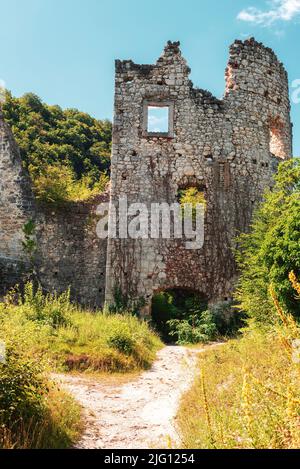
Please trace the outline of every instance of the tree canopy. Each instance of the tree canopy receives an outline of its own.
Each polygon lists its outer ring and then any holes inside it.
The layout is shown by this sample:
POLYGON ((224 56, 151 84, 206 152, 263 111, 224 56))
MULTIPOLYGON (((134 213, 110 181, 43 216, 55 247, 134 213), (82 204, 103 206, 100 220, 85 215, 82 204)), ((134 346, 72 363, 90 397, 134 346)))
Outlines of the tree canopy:
POLYGON ((296 316, 300 317, 300 307, 289 279, 289 273, 293 271, 298 278, 300 277, 300 158, 295 158, 280 164, 274 188, 265 194, 265 199, 255 214, 251 234, 245 234, 240 237, 241 249, 237 255, 241 273, 237 295, 243 309, 250 315, 263 322, 272 321, 274 308, 268 290, 271 283, 281 303, 285 308, 296 316))
POLYGON ((19 98, 14 97, 7 91, 3 111, 4 117, 11 127, 16 140, 19 146, 24 167, 28 170, 33 182, 37 197, 53 202, 61 199, 70 200, 83 200, 102 190, 109 177, 112 128, 110 121, 106 120, 101 121, 75 109, 64 110, 58 106, 50 106, 42 102, 40 98, 31 92, 19 98), (53 175, 57 179, 54 184, 53 175))

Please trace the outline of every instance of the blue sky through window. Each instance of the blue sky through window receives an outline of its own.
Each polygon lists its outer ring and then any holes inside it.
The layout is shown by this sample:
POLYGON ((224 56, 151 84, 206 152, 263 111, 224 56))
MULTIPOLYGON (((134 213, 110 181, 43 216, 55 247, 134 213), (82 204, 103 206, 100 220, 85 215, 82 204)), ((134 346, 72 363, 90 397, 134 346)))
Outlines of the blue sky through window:
POLYGON ((167 107, 161 107, 149 106, 148 109, 148 132, 157 133, 167 133, 169 130, 169 108, 167 107))

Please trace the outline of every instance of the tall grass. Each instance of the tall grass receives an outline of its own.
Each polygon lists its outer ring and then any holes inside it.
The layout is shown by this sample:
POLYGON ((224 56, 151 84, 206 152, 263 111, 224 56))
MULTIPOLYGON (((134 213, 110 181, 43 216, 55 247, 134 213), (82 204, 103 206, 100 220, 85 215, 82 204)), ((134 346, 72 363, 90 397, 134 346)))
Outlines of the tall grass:
POLYGON ((6 422, 2 422, 0 426, 0 449, 69 449, 78 439, 82 429, 81 418, 81 410, 78 404, 67 394, 48 382, 49 390, 45 399, 45 406, 44 411, 39 414, 26 419, 20 414, 18 418, 6 422))
POLYGON ((119 315, 112 315, 101 312, 95 313, 83 310, 71 303, 69 292, 60 295, 52 294, 44 295, 40 288, 35 289, 32 283, 28 283, 22 295, 15 289, 0 305, 0 341, 6 346, 5 361, 0 360, 0 448, 66 448, 72 446, 80 431, 80 408, 71 398, 49 381, 49 372, 54 371, 89 371, 126 372, 150 367, 161 344, 160 340, 150 329, 147 324, 129 314, 119 315))
POLYGON ((0 340, 6 341, 17 335, 24 341, 30 354, 36 356, 42 356, 48 359, 50 366, 65 370, 79 370, 104 371, 108 372, 137 370, 150 367, 155 358, 157 351, 162 345, 157 335, 149 328, 148 324, 129 314, 111 314, 103 312, 91 312, 70 303, 69 292, 60 295, 52 294, 44 295, 39 287, 36 291, 30 282, 25 288, 24 296, 17 295, 17 304, 15 292, 8 297, 5 303, 0 304, 0 340))
MULTIPOLYGON (((184 446, 188 448, 255 448, 288 449, 299 448, 300 443, 300 329, 292 316, 283 311, 272 288, 270 292, 277 312, 278 324, 272 328, 257 326, 252 321, 240 340, 233 340, 221 347, 211 350, 200 356, 199 364, 200 374, 191 390, 184 397, 178 417, 178 423, 184 446)), ((298 280, 291 273, 290 280, 298 294, 300 289, 298 280)))
MULTIPOLYGON (((73 399, 58 389, 47 377, 47 363, 40 356, 35 356, 27 346, 26 333, 19 331, 10 331, 10 335, 5 334, 5 356, 1 356, 0 371, 0 448, 10 449, 17 448, 65 448, 70 446, 76 439, 80 430, 80 409, 73 399)), ((1 328, 1 336, 3 337, 3 332, 1 328)))

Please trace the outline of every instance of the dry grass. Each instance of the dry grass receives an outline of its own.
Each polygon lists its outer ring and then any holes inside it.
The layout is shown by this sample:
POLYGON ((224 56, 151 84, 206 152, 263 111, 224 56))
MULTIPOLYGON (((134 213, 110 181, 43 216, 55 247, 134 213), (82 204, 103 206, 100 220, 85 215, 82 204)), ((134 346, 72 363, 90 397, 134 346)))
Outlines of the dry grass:
POLYGON ((22 418, 8 425, 2 425, 0 429, 0 449, 65 449, 69 448, 76 442, 80 435, 82 430, 81 415, 81 408, 69 395, 52 384, 49 384, 50 389, 46 400, 46 412, 38 418, 35 417, 25 422, 22 418))
MULTIPOLYGON (((234 448, 238 449, 251 448, 291 449, 300 447, 300 364, 295 340, 300 339, 300 329, 291 316, 282 310, 271 288, 271 293, 278 313, 279 323, 275 329, 257 329, 253 324, 246 330, 242 339, 230 341, 225 345, 201 354, 199 361, 200 374, 191 390, 184 397, 178 417, 178 423, 182 437, 184 448, 234 448)), ((291 284, 300 286, 295 277, 290 276, 291 284)))
POLYGON ((149 368, 155 359, 156 352, 163 346, 157 334, 151 330, 147 323, 129 314, 110 314, 99 311, 94 313, 71 304, 67 293, 60 296, 49 295, 45 297, 39 289, 35 295, 32 291, 32 284, 27 284, 26 300, 16 305, 9 299, 4 303, 0 303, 0 340, 7 342, 10 337, 21 337, 30 356, 39 356, 43 359, 47 358, 52 368, 62 371, 115 372, 129 372, 149 368))
POLYGON ((129 314, 120 315, 116 314, 94 313, 80 309, 70 303, 68 292, 61 295, 44 295, 40 288, 36 292, 31 284, 26 284, 24 296, 16 295, 14 290, 0 305, 0 341, 4 342, 6 347, 6 362, 0 364, 0 448, 15 448, 19 449, 32 448, 67 448, 73 445, 80 431, 80 408, 71 397, 48 382, 47 376, 55 371, 88 372, 95 378, 96 372, 102 380, 105 372, 113 373, 109 382, 131 380, 134 373, 151 366, 162 343, 146 322, 141 321, 129 314), (125 372, 130 374, 123 378, 125 372))

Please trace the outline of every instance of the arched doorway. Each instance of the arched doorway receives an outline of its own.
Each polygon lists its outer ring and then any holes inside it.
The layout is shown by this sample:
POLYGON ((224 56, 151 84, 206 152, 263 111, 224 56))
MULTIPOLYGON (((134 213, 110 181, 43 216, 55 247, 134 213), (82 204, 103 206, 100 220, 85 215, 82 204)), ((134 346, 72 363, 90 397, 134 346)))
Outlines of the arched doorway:
POLYGON ((203 294, 193 289, 176 287, 163 290, 157 292, 153 295, 151 308, 152 316, 152 322, 154 327, 158 332, 166 343, 172 343, 176 342, 176 336, 171 325, 170 321, 178 320, 182 321, 186 320, 194 315, 198 316, 208 308, 208 300, 203 294))

